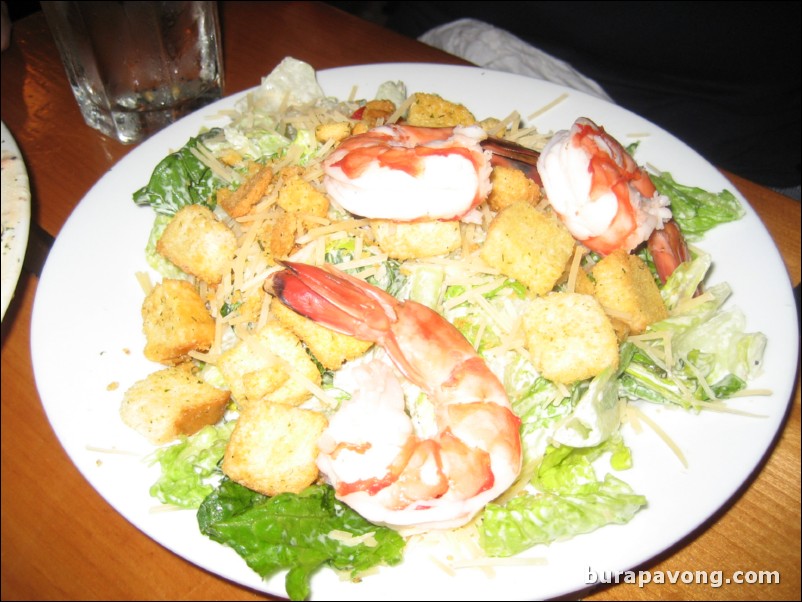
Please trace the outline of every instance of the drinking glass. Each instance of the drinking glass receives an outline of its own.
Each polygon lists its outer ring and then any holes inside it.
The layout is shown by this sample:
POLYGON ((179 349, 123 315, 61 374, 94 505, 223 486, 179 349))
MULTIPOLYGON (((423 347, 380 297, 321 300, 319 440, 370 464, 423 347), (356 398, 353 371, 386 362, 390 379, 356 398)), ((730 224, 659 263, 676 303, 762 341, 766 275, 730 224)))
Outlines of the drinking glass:
POLYGON ((197 2, 111 1, 64 1, 42 2, 42 7, 60 53, 72 89, 86 124, 125 144, 138 142, 181 117, 221 97, 223 88, 223 70, 220 29, 216 2, 197 2))

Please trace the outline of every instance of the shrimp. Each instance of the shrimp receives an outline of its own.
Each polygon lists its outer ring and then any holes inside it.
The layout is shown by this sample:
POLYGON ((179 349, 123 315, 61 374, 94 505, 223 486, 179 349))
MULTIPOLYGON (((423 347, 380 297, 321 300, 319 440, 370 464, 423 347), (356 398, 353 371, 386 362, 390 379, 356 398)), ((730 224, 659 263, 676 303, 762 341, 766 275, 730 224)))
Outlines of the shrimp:
MULTIPOLYGON (((665 284, 668 278, 680 264, 691 260, 691 254, 677 222, 672 219, 664 224, 662 229, 654 229, 647 242, 648 248, 654 261, 656 271, 662 283, 665 284)), ((698 292, 702 291, 701 284, 698 292)))
POLYGON ((520 419, 514 414, 502 384, 459 331, 435 311, 413 301, 400 302, 383 291, 327 265, 325 269, 304 264, 284 262, 286 269, 273 274, 265 286, 291 309, 335 331, 378 344, 401 375, 428 395, 434 408, 436 428, 431 433, 417 434, 405 410, 401 384, 387 364, 369 363, 354 374, 357 385, 352 398, 344 403, 319 441, 318 467, 335 489, 336 496, 372 522, 416 532, 432 529, 453 528, 466 524, 483 507, 507 489, 518 477, 521 467, 520 419))
POLYGON ((425 219, 455 220, 463 216, 483 201, 490 192, 491 155, 479 143, 487 137, 480 126, 459 126, 451 128, 431 128, 390 124, 377 127, 344 140, 324 161, 324 185, 328 194, 342 207, 353 214, 365 217, 406 221, 425 219))
POLYGON ((672 217, 668 197, 658 194, 647 173, 639 167, 619 142, 587 118, 578 118, 571 129, 557 132, 543 150, 538 161, 538 167, 549 202, 574 237, 592 250, 606 255, 620 248, 630 251, 649 238, 653 231, 660 228, 672 217))

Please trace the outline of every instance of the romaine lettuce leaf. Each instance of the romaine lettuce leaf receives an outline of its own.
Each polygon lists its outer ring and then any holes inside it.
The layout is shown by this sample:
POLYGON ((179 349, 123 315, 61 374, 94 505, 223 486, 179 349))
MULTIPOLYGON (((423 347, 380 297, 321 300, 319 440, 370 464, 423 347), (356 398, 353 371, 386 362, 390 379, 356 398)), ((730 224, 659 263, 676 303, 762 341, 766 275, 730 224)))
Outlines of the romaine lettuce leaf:
POLYGON ((291 140, 275 131, 275 123, 265 116, 265 125, 261 127, 255 127, 251 124, 245 125, 233 123, 224 128, 226 141, 230 147, 243 155, 253 160, 258 160, 265 157, 270 158, 277 155, 291 144, 291 140))
POLYGON ((173 216, 157 213, 145 249, 145 256, 148 264, 165 278, 191 280, 191 276, 185 272, 158 252, 156 248, 157 243, 173 216))
POLYGON ((763 333, 745 333, 746 319, 741 309, 735 308, 728 311, 720 311, 707 320, 690 329, 676 335, 673 339, 673 351, 691 361, 693 352, 698 352, 701 357, 708 357, 706 377, 711 383, 717 383, 731 375, 743 381, 749 381, 760 373, 767 339, 763 333))
POLYGON ((583 383, 574 390, 581 394, 571 414, 559 424, 551 438, 557 443, 574 447, 593 447, 602 443, 619 429, 621 418, 622 404, 619 399, 617 381, 618 372, 612 368, 607 368, 587 383, 583 383))
POLYGON ((598 488, 599 484, 592 464, 603 455, 609 452, 611 467, 616 470, 626 470, 632 467, 631 451, 625 444, 620 434, 615 434, 601 444, 591 447, 550 446, 543 458, 533 479, 533 483, 538 490, 555 493, 564 493, 591 492, 598 488))
POLYGON ((225 479, 218 489, 205 500, 198 511, 199 530, 215 541, 231 547, 245 560, 249 567, 265 578, 287 568, 285 583, 288 596, 293 600, 303 600, 309 596, 311 576, 322 566, 349 572, 354 579, 362 572, 380 564, 394 565, 401 562, 405 541, 395 530, 373 525, 335 498, 330 486, 311 486, 299 494, 284 493, 273 497, 266 497, 225 479))
POLYGON ((660 293, 671 314, 668 318, 650 325, 644 338, 639 336, 637 350, 631 341, 622 346, 622 375, 619 381, 621 395, 632 400, 641 399, 656 403, 672 403, 688 409, 698 409, 704 401, 711 399, 711 392, 717 399, 724 399, 745 388, 748 381, 760 373, 767 339, 763 332, 746 333, 746 318, 738 308, 724 309, 723 305, 732 292, 727 282, 706 287, 701 296, 695 296, 711 265, 711 255, 698 251, 693 259, 680 265, 668 279, 660 293), (665 365, 668 357, 673 358, 670 366, 665 365), (650 334, 663 334, 650 339, 650 334))
POLYGON ((214 192, 226 183, 193 154, 192 150, 204 144, 204 140, 219 136, 221 131, 218 127, 189 140, 185 146, 164 158, 155 168, 147 185, 133 193, 133 201, 138 205, 149 205, 158 213, 174 215, 181 207, 192 204, 202 204, 214 210, 216 203, 214 192))
MULTIPOLYGON (((470 301, 463 301, 457 305, 453 305, 442 313, 481 354, 499 345, 505 336, 498 332, 493 315, 481 304, 470 301)), ((519 282, 509 278, 493 289, 482 293, 482 297, 496 310, 504 314, 509 312, 509 303, 516 304, 521 303, 526 296, 526 287, 519 282)), ((445 306, 450 301, 463 295, 470 288, 463 285, 451 285, 446 287, 442 302, 445 306)), ((485 283, 478 283, 477 288, 482 287, 485 283)))
POLYGON ((324 98, 324 93, 317 81, 317 76, 313 66, 292 57, 285 57, 268 75, 263 78, 260 87, 246 97, 262 111, 269 114, 275 114, 283 107, 303 107, 310 106, 324 98))
POLYGON ((507 364, 504 375, 503 382, 515 413, 521 420, 520 430, 523 450, 523 461, 525 466, 533 465, 533 461, 539 459, 545 451, 550 437, 559 422, 567 417, 573 410, 575 400, 570 396, 565 398, 556 385, 544 378, 539 376, 531 364, 519 357, 507 364))
POLYGON ((539 544, 543 544, 589 532, 609 524, 626 524, 646 503, 645 497, 634 493, 626 483, 608 474, 605 479, 591 493, 559 495, 552 493, 518 496, 503 506, 488 504, 480 528, 480 544, 489 556, 498 557, 512 556, 539 544))
POLYGON ((516 496, 503 504, 489 504, 484 511, 479 528, 481 546, 489 556, 500 557, 512 556, 534 546, 592 531, 608 524, 625 524, 647 503, 645 497, 634 493, 626 483, 610 474, 601 481, 597 479, 592 463, 604 453, 611 453, 611 466, 619 470, 629 468, 631 464, 630 452, 618 435, 598 446, 585 448, 574 448, 567 446, 549 447, 538 468, 533 483, 540 491, 516 496))
POLYGON ((692 299, 706 275, 712 263, 712 259, 709 254, 698 252, 691 261, 681 263, 672 273, 660 290, 664 302, 668 310, 671 311, 678 306, 680 302, 692 299))
POLYGON ((410 291, 409 298, 430 308, 436 311, 440 312, 440 298, 442 285, 445 277, 445 270, 439 266, 432 266, 418 265, 414 267, 410 280, 410 291))
POLYGON ((384 260, 375 274, 367 277, 365 281, 383 290, 394 297, 398 298, 402 298, 403 292, 407 286, 408 279, 401 270, 401 264, 398 260, 392 259, 384 260))
POLYGON ((401 81, 386 81, 379 86, 375 97, 378 100, 384 99, 389 100, 394 103, 396 107, 400 107, 405 102, 407 95, 406 85, 401 81))
POLYGON ((669 197, 673 217, 680 227, 686 239, 692 241, 700 239, 704 233, 716 226, 728 222, 737 220, 745 215, 745 211, 739 201, 731 192, 724 190, 716 194, 709 192, 697 187, 686 186, 675 182, 670 173, 664 172, 649 175, 659 193, 669 197))
POLYGON ((235 422, 229 422, 218 426, 210 425, 177 443, 156 450, 151 461, 160 463, 162 474, 150 490, 150 494, 162 502, 185 508, 197 508, 214 489, 215 480, 223 475, 218 465, 222 458, 235 422))

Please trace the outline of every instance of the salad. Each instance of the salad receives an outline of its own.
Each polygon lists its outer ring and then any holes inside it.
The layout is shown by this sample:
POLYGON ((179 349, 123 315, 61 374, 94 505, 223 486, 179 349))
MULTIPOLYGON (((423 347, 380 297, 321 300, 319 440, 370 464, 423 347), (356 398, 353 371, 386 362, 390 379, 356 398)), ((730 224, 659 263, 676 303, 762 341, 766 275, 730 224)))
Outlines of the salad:
MULTIPOLYGON (((194 375, 207 386, 232 393, 217 405, 219 417, 178 442, 159 449, 151 459, 162 467, 162 476, 150 492, 165 504, 197 509, 199 529, 210 538, 233 548, 263 578, 287 569, 286 588, 291 599, 308 598, 310 577, 324 565, 358 578, 377 565, 402 563, 405 547, 442 533, 410 536, 406 530, 370 523, 337 497, 323 478, 297 492, 262 493, 231 478, 221 464, 238 422, 256 394, 219 360, 265 326, 278 309, 260 286, 269 275, 282 269, 280 259, 335 266, 402 300, 410 299, 430 307, 460 331, 502 383, 520 424, 521 472, 513 485, 458 531, 460 539, 475 550, 476 563, 513 556, 538 545, 577 536, 611 524, 625 524, 649 502, 626 483, 626 471, 635 461, 619 427, 642 401, 681 407, 690 413, 727 408, 721 401, 744 391, 761 367, 765 335, 746 332, 742 313, 722 307, 731 292, 726 283, 705 283, 713 259, 698 248, 658 289, 669 316, 650 324, 642 333, 621 336, 614 367, 570 383, 547 379, 537 370, 520 337, 520 319, 532 300, 521 280, 468 259, 484 243, 488 225, 499 211, 477 209, 464 223, 460 246, 438 253, 417 249, 408 257, 393 246, 382 248, 372 226, 333 202, 317 215, 307 204, 293 220, 271 210, 279 201, 263 204, 268 188, 255 195, 255 212, 231 217, 231 195, 256 179, 266 165, 278 181, 295 182, 297 177, 320 193, 323 161, 338 142, 315 137, 316 125, 357 122, 368 102, 326 98, 309 66, 288 58, 237 106, 227 126, 204 131, 158 164, 150 181, 134 194, 134 202, 154 209, 154 225, 146 252, 151 267, 166 280, 188 282, 209 310, 214 331, 209 347, 160 356, 162 363, 189 364, 194 375), (159 243, 182 208, 203 207, 235 233, 234 253, 243 258, 230 282, 201 279, 169 261, 159 243), (270 223, 269 238, 253 224, 270 223), (268 248, 274 256, 242 251, 268 248), (280 247, 287 231, 292 232, 289 246, 280 247)), ((710 228, 744 215, 735 198, 727 192, 713 193, 675 182, 669 173, 650 175, 659 192, 669 198, 673 216, 689 241, 699 240, 710 228)), ((331 418, 353 396, 351 367, 383 355, 381 349, 360 350, 333 368, 305 342, 304 349, 317 372, 303 375, 293 366, 303 397, 296 407, 331 418)), ((483 123, 493 134, 542 151, 551 136, 522 126, 515 114, 483 123)), ((373 98, 393 104, 379 119, 391 121, 402 115, 410 97, 402 82, 387 82, 373 98)), ((420 387, 404 383, 409 413, 420 429, 432 425, 432 404, 420 387)), ((574 269, 591 269, 602 256, 573 254, 574 269)), ((655 269, 648 249, 635 251, 645 266, 655 269)), ((558 293, 568 289, 571 278, 554 283, 558 293)), ((142 278, 148 294, 156 286, 142 278)))

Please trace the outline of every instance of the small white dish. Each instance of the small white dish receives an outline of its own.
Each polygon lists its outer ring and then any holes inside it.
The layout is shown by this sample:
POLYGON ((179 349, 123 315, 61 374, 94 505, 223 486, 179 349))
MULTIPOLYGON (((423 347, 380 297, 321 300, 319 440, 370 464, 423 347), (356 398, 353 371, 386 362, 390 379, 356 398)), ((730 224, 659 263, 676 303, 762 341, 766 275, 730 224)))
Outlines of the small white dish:
POLYGON ((2 129, 2 316, 3 318, 14 294, 21 271, 27 246, 30 223, 30 202, 31 198, 28 175, 24 161, 15 140, 4 123, 0 122, 2 129))

